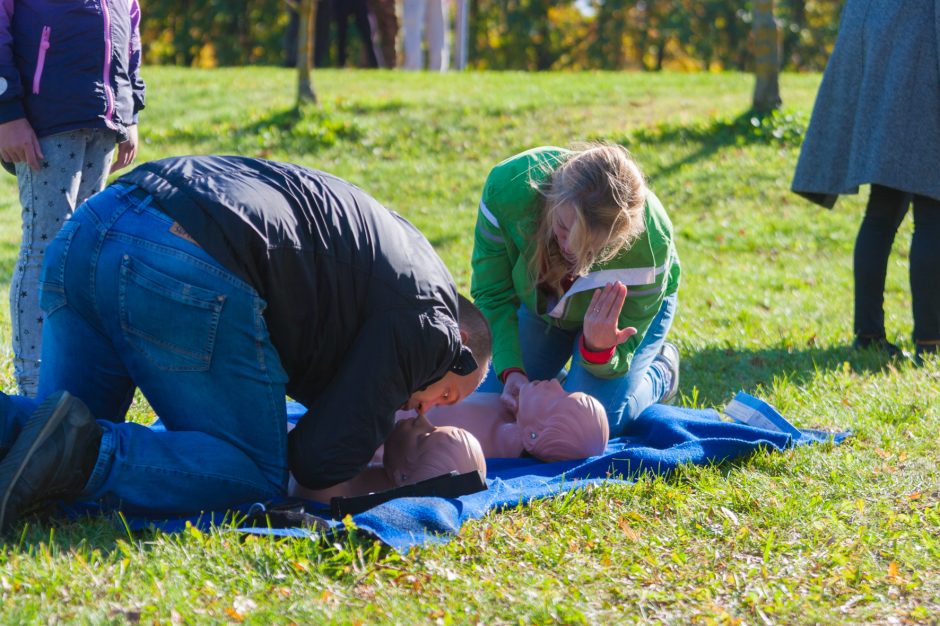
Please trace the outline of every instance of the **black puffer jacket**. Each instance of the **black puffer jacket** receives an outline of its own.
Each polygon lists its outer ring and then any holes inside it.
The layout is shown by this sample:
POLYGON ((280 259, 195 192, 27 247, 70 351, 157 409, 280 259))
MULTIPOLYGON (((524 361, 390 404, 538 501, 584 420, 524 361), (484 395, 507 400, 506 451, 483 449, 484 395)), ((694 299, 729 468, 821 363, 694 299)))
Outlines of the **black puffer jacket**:
POLYGON ((264 315, 271 338, 289 378, 287 392, 310 409, 289 436, 288 463, 299 483, 311 488, 322 488, 350 478, 363 469, 394 425, 394 413, 414 392, 441 378, 457 359, 461 349, 457 320, 456 289, 450 274, 425 237, 415 227, 353 185, 328 174, 288 164, 248 158, 211 156, 170 158, 141 165, 119 181, 136 184, 152 194, 157 205, 180 224, 210 255, 254 287, 267 304, 264 315))

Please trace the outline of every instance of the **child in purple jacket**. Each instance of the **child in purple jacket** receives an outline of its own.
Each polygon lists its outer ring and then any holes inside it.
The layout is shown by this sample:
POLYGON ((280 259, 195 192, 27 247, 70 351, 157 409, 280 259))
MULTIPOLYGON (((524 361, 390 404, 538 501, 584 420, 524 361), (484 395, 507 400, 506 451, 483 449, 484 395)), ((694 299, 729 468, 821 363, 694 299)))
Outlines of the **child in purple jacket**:
POLYGON ((75 208, 104 187, 108 174, 133 162, 137 151, 137 114, 144 106, 144 84, 139 74, 141 53, 139 31, 140 14, 137 0, 101 0, 100 4, 73 0, 0 0, 0 158, 6 168, 17 176, 22 209, 23 227, 21 247, 10 288, 15 375, 22 394, 35 396, 38 383, 42 315, 38 303, 38 283, 45 248, 75 208), (116 144, 118 157, 112 164, 116 144))

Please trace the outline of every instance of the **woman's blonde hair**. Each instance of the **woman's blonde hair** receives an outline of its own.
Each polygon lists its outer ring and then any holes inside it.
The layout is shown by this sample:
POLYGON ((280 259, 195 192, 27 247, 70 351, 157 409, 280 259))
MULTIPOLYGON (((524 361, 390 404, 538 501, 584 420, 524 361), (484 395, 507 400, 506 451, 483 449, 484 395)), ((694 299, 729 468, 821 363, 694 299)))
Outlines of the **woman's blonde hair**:
POLYGON ((542 209, 536 223, 535 250, 530 266, 533 277, 553 290, 561 293, 561 284, 566 275, 580 276, 588 273, 591 266, 608 261, 633 244, 645 229, 645 209, 647 187, 644 175, 628 151, 618 144, 593 143, 575 149, 574 153, 556 168, 539 188, 544 198, 542 209), (576 219, 568 235, 569 246, 576 258, 566 259, 562 254, 554 234, 554 228, 559 219, 558 214, 563 207, 573 207, 576 219))

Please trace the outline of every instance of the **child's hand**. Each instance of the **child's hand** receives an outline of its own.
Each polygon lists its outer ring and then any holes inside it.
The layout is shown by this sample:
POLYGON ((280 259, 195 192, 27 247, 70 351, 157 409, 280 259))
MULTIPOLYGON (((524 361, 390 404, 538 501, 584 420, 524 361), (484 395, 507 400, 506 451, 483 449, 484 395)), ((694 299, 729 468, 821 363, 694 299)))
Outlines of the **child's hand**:
POLYGON ((34 170, 39 171, 44 157, 37 138, 32 127, 25 117, 0 124, 0 158, 10 163, 25 162, 34 170))
POLYGON ((585 346, 590 352, 601 352, 621 344, 626 341, 637 332, 633 326, 618 330, 618 319, 627 295, 627 287, 619 281, 615 283, 609 283, 602 289, 595 290, 583 322, 583 331, 585 346))
POLYGON ((118 144, 116 158, 110 169, 111 174, 129 165, 136 157, 138 149, 138 133, 136 125, 127 126, 128 139, 118 144))

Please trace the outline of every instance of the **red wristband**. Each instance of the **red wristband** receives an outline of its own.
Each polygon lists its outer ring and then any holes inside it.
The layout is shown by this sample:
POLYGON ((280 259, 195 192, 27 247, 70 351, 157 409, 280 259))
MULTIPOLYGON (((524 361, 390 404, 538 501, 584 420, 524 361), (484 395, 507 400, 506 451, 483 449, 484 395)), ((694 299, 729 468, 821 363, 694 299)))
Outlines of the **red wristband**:
POLYGON ((512 368, 508 368, 500 373, 499 376, 500 381, 505 384, 506 379, 508 378, 509 374, 516 372, 526 375, 526 372, 520 368, 514 367, 512 368))
POLYGON ((605 364, 609 362, 614 354, 615 350, 615 347, 611 347, 607 349, 599 351, 592 351, 587 348, 583 334, 579 341, 579 350, 582 356, 588 363, 595 364, 605 364))

